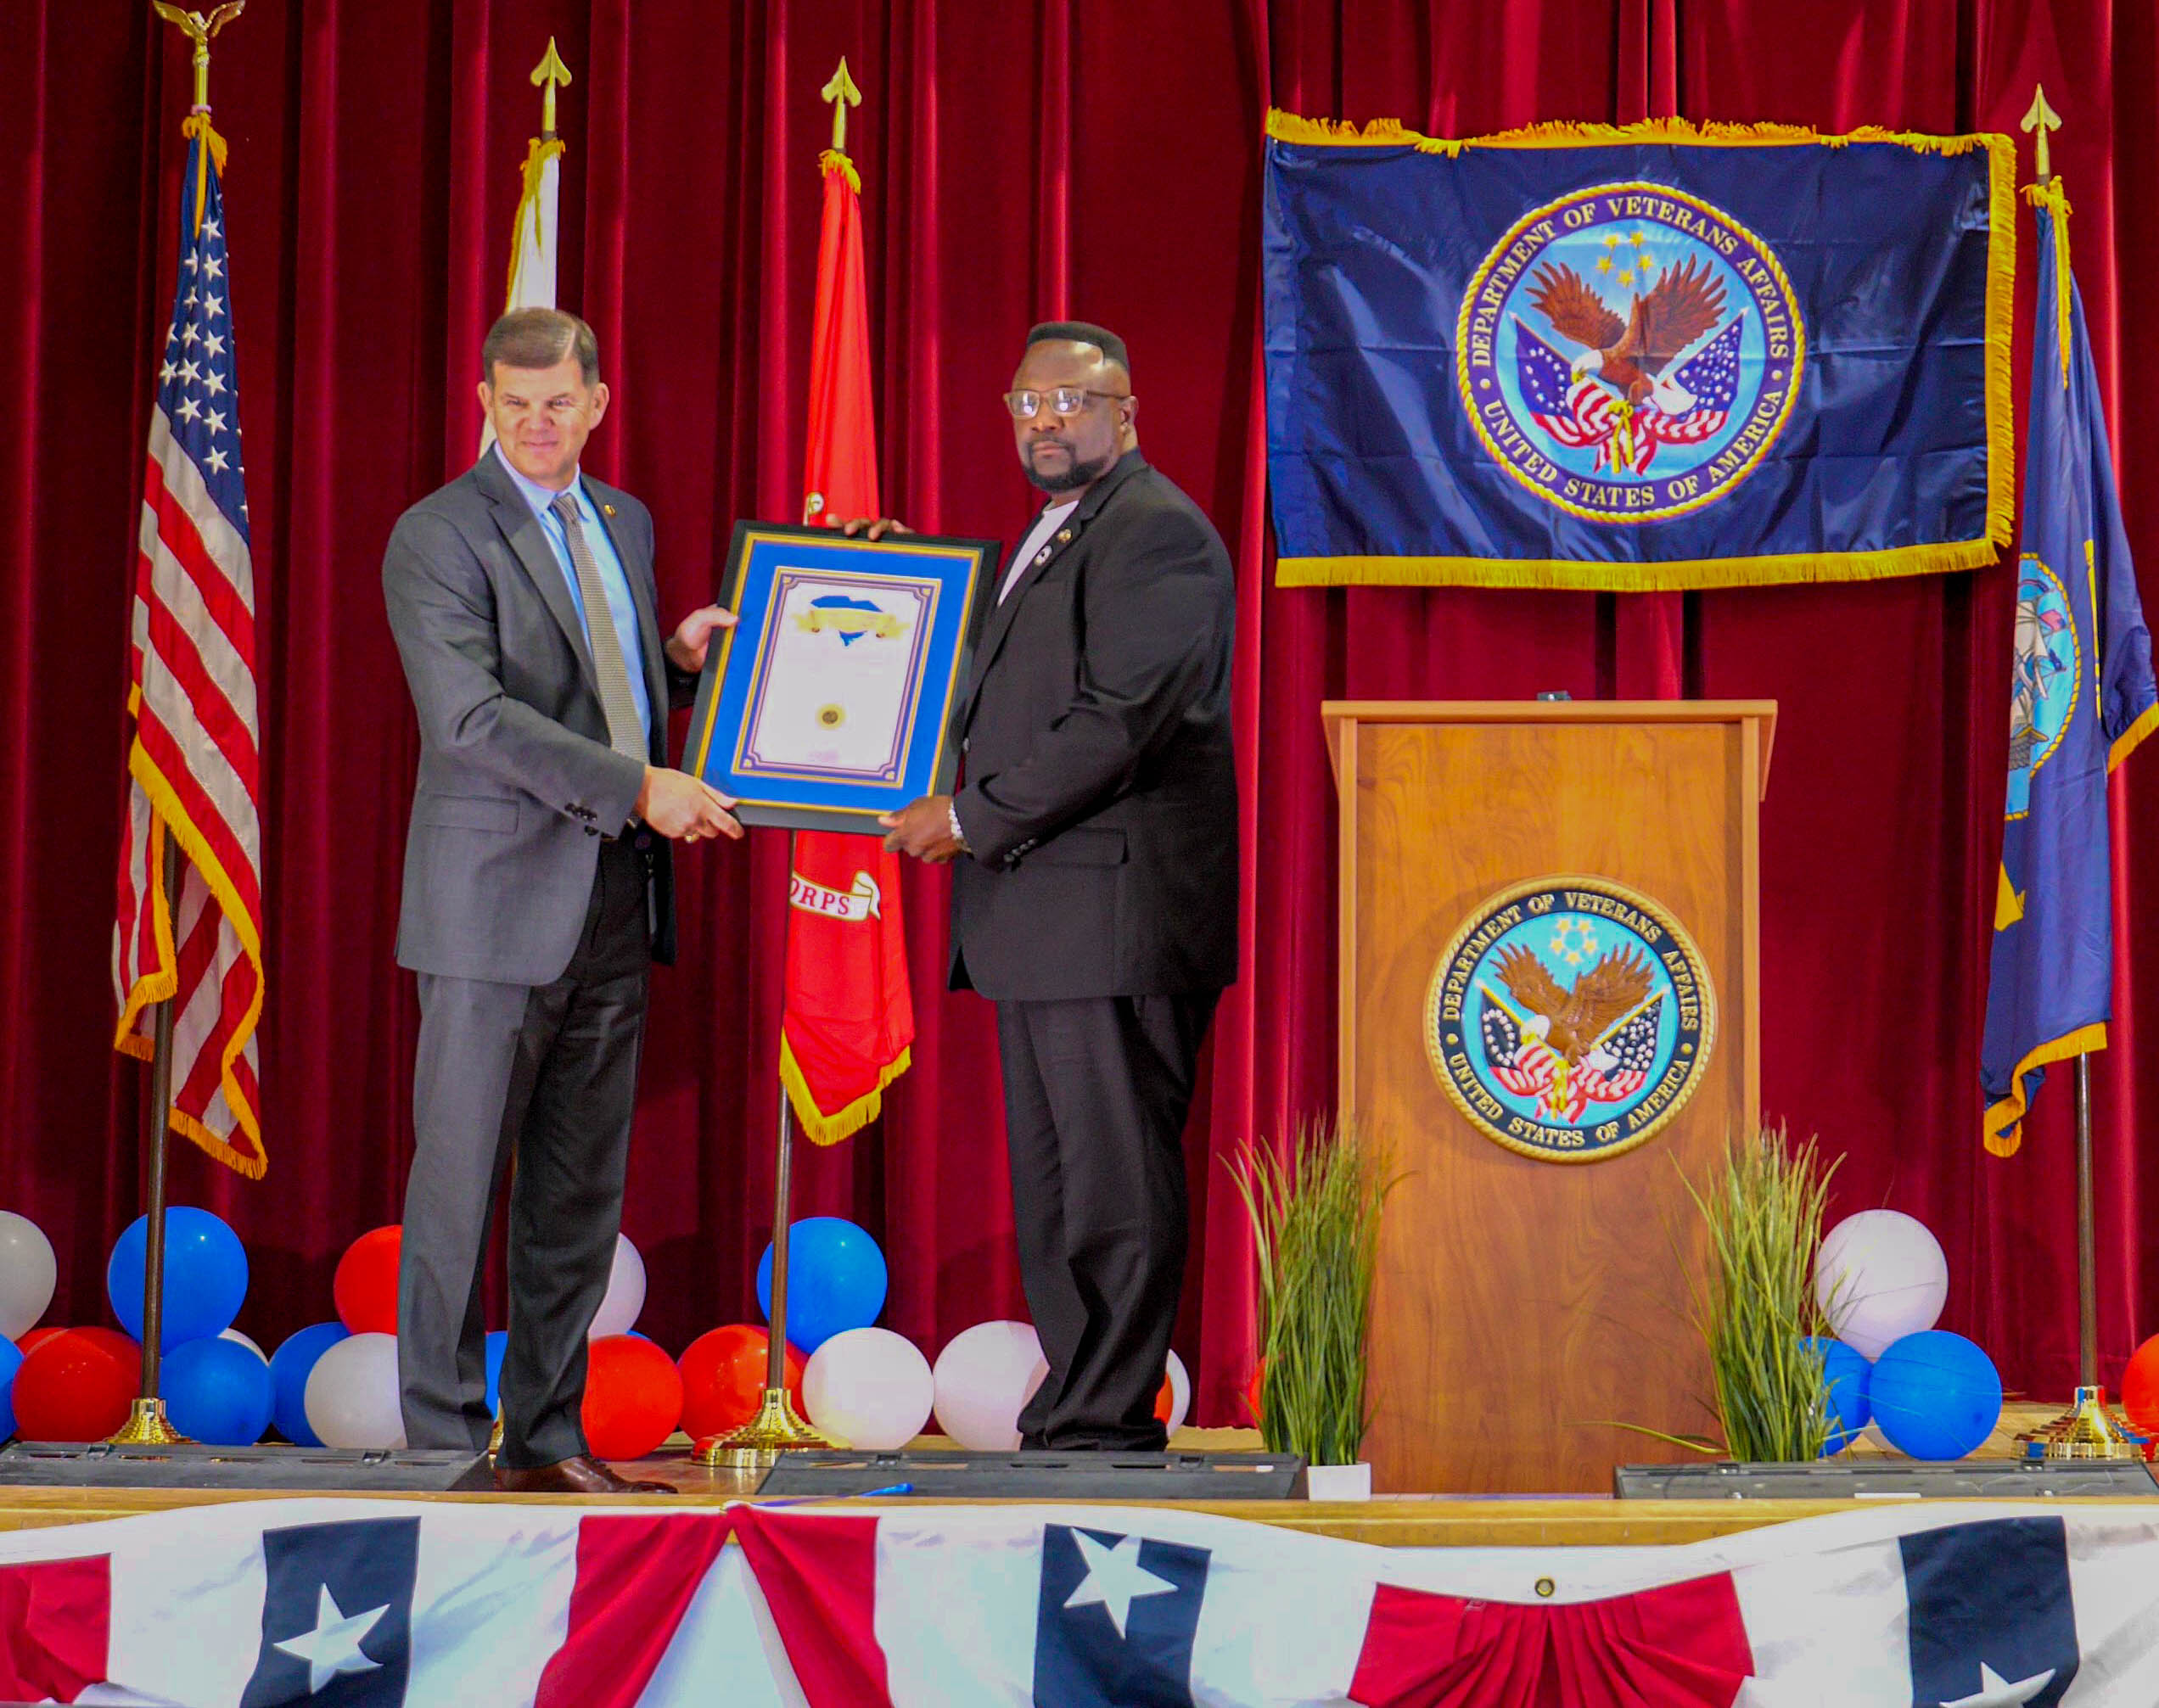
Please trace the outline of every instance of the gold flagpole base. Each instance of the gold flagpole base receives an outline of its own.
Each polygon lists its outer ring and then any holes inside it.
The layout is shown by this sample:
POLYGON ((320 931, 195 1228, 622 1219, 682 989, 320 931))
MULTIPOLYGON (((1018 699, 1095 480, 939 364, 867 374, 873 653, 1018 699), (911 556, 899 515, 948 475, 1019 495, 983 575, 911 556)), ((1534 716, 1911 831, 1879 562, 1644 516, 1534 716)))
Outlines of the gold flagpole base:
POLYGON ((106 1439, 112 1445, 165 1446, 191 1444, 168 1420, 162 1398, 137 1398, 132 1402, 130 1417, 120 1430, 106 1439))
POLYGON ((2158 1442, 2119 1418, 2106 1403, 2104 1389, 2098 1386, 2078 1386, 2072 1408, 2052 1421, 2015 1436, 2027 1459, 2153 1459, 2158 1442))
POLYGON ((770 1469, 782 1452, 843 1448, 846 1444, 819 1432, 795 1413, 789 1393, 784 1387, 766 1390, 759 1413, 750 1421, 726 1435, 710 1437, 698 1443, 693 1454, 693 1462, 706 1467, 739 1470, 770 1469))

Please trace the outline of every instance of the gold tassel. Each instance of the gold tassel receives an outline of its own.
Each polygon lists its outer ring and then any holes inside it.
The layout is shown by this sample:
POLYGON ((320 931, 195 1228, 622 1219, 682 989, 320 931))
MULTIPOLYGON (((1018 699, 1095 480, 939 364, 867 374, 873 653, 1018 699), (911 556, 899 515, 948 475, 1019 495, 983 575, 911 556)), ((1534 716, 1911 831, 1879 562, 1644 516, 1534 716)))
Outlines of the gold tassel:
POLYGON ((836 149, 827 149, 821 152, 819 160, 821 171, 827 175, 836 171, 844 174, 851 189, 858 195, 861 193, 861 183, 856 169, 848 155, 836 149))

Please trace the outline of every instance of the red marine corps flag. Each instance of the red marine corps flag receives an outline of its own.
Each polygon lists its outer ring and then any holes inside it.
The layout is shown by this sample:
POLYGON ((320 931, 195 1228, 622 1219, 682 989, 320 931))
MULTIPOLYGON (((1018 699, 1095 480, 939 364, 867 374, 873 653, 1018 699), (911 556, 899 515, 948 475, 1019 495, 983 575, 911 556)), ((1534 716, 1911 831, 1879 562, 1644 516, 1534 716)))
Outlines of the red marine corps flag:
POLYGON ((259 800, 261 789, 253 580, 243 473, 221 175, 227 148, 200 106, 183 126, 188 139, 175 303, 156 370, 132 620, 130 795, 121 850, 114 971, 120 1013, 115 1048, 147 1059, 152 1053, 151 1005, 173 1000, 171 1127, 238 1172, 259 1179, 266 1167, 260 1132, 256 1027, 263 1000, 259 800), (169 899, 162 876, 167 839, 177 842, 177 890, 169 899))
MULTIPOLYGON (((794 837, 782 1024, 781 1073, 801 1128, 816 1143, 829 1145, 847 1138, 878 1115, 883 1089, 908 1067, 914 1028, 900 892, 900 859, 871 837, 805 831, 794 837)), ((872 398, 859 177, 848 157, 835 148, 822 155, 824 191, 813 332, 804 520, 811 524, 881 514, 872 398)), ((825 98, 860 101, 843 63, 825 98)))

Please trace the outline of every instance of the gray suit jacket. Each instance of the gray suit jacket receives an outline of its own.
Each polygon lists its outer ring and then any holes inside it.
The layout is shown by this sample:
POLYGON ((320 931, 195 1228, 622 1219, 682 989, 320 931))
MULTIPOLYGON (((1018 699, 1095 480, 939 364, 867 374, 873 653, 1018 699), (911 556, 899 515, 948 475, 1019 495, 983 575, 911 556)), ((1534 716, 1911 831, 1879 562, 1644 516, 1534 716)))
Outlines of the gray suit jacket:
MULTIPOLYGON (((407 511, 392 533, 383 566, 386 608, 418 717, 421 751, 407 850, 397 955, 401 966, 430 973, 536 986, 560 977, 574 953, 591 898, 601 836, 622 832, 642 783, 642 767, 611 749, 586 640, 564 575, 539 521, 491 449, 471 470, 407 511)), ((648 695, 664 725, 651 741, 650 763, 666 764, 664 709, 693 697, 697 679, 666 660, 657 613, 652 518, 638 500, 587 477, 584 483, 625 570, 636 605, 648 695)), ((671 960, 675 931, 669 846, 652 836, 655 959, 671 960)))

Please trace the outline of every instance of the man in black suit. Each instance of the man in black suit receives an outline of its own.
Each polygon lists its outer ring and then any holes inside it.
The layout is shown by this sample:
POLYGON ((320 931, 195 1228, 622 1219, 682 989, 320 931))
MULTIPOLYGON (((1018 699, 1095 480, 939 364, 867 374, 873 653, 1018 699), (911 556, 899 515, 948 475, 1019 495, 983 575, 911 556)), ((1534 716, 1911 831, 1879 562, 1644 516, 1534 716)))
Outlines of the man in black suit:
POLYGON ((520 1492, 644 1492, 589 1456, 580 1423, 588 1330, 604 1296, 616 1245, 649 966, 674 956, 670 842, 743 834, 727 798, 666 764, 666 711, 692 696, 711 634, 733 619, 708 606, 667 633, 658 624, 652 517, 635 497, 580 473, 580 454, 609 401, 592 329, 575 316, 536 307, 505 314, 483 344, 479 396, 497 438, 470 471, 407 511, 390 539, 383 573, 387 611, 418 717, 420 753, 404 876, 397 960, 418 973, 422 1016, 414 1084, 416 1150, 407 1195, 400 1275, 399 1336, 402 1416, 412 1447, 484 1450, 488 1443, 480 1286, 494 1196, 510 1157, 509 1340, 500 1380, 504 1436, 494 1472, 498 1487, 520 1492))
POLYGON ((1002 574, 964 703, 966 783, 954 797, 929 796, 888 817, 887 846, 955 866, 951 983, 996 1001, 1023 1282, 1050 1372, 1019 1417, 1024 1445, 1054 1448, 1160 1449, 1166 1434, 1154 1411, 1181 1287, 1188 1220, 1181 1141, 1200 1045, 1220 993, 1237 974, 1237 808, 1230 730, 1234 578, 1225 545, 1203 512, 1139 453, 1130 367, 1122 339, 1086 322, 1054 322, 1034 328, 1007 398, 1023 469, 1050 500, 1002 574))

